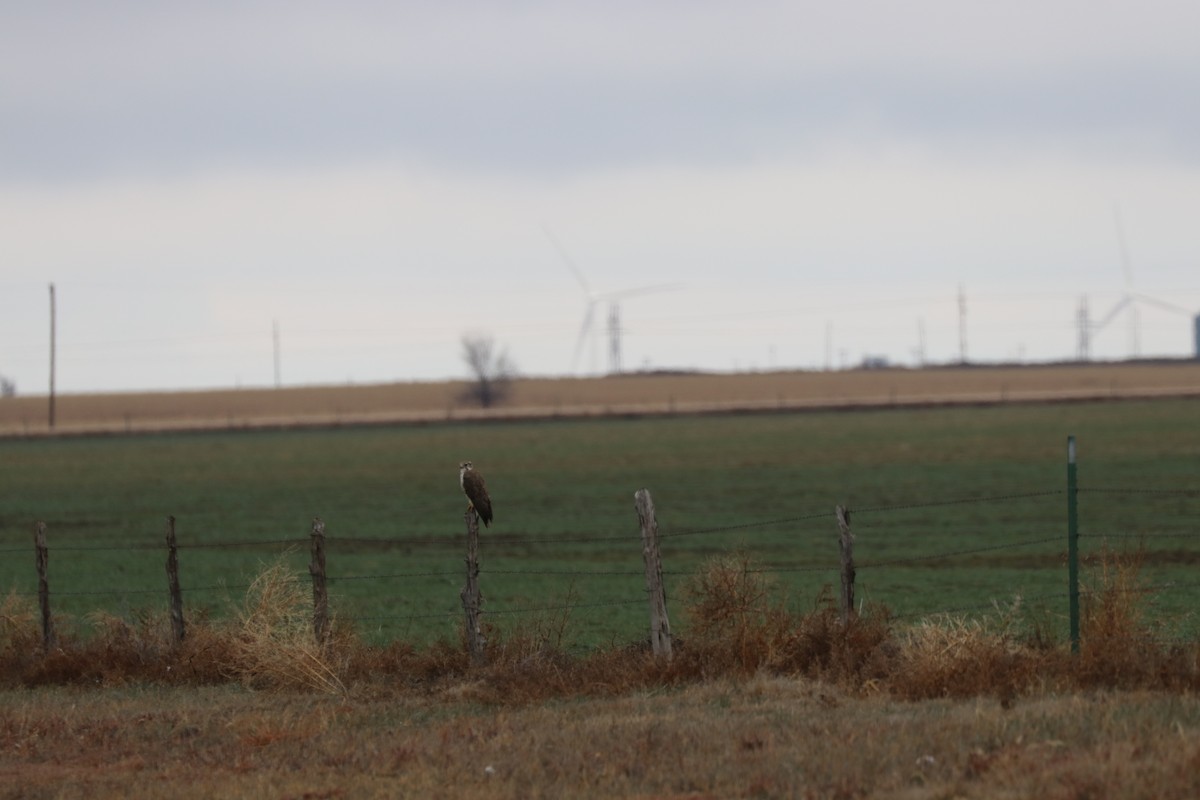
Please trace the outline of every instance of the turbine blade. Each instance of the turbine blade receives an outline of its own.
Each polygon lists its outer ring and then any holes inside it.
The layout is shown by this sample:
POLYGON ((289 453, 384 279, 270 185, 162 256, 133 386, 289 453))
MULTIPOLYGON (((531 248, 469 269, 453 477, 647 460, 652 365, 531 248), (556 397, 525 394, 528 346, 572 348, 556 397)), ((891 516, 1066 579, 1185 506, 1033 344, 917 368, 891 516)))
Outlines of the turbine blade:
POLYGON ((589 300, 581 328, 577 338, 573 356, 571 370, 573 374, 576 371, 578 360, 594 320, 595 300, 589 300))
POLYGON ((1098 332, 1105 327, 1123 310, 1130 305, 1132 301, 1130 296, 1127 292, 1108 313, 1098 323, 1094 324, 1092 328, 1093 332, 1098 332))
POLYGON ((545 225, 542 225, 542 229, 561 259, 571 272, 590 300, 592 297, 592 293, 584 275, 574 262, 561 243, 545 225))
POLYGON ((1125 285, 1127 294, 1132 291, 1133 285, 1133 276, 1132 265, 1123 228, 1122 217, 1119 205, 1114 207, 1114 219, 1121 261, 1125 281, 1125 285))
POLYGON ((1135 292, 1133 295, 1134 299, 1156 306, 1164 310, 1185 315, 1190 317, 1195 316, 1195 312, 1177 305, 1143 294, 1135 292))

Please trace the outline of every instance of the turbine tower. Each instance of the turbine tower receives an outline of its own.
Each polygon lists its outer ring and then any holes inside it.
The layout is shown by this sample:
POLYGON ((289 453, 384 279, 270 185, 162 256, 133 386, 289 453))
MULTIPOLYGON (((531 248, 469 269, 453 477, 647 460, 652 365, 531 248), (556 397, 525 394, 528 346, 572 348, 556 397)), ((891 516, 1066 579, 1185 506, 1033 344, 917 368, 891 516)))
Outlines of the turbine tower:
POLYGON ((596 306, 600 303, 608 303, 607 324, 607 331, 609 339, 609 374, 619 374, 622 370, 622 352, 620 314, 620 301, 627 298, 657 292, 679 289, 681 284, 656 284, 602 293, 593 292, 585 276, 563 246, 547 227, 543 226, 543 230, 563 262, 574 276, 585 296, 585 311, 575 344, 571 365, 571 374, 576 373, 585 343, 590 341, 592 350, 591 371, 596 372, 596 345, 599 332, 596 326, 596 306))
POLYGON ((1114 209, 1114 219, 1125 284, 1125 290, 1122 301, 1123 305, 1128 308, 1129 332, 1131 357, 1136 359, 1140 354, 1140 324, 1137 306, 1133 289, 1133 278, 1132 265, 1125 238, 1120 208, 1118 204, 1114 209))

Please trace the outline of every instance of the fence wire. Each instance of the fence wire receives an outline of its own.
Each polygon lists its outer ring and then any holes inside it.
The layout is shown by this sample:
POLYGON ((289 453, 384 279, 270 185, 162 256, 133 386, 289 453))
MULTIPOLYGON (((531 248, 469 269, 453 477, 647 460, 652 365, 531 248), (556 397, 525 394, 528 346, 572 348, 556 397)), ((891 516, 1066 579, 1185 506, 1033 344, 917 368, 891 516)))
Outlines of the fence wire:
MULTIPOLYGON (((1058 489, 862 506, 849 509, 856 518, 865 515, 887 515, 916 510, 970 505, 1007 503, 1067 495, 1066 490, 1058 489)), ((858 571, 924 564, 987 553, 1052 544, 1066 544, 1064 534, 900 557, 866 561, 855 566, 858 571)), ((822 520, 829 521, 832 541, 834 514, 831 510, 797 515, 706 527, 659 530, 659 538, 677 540, 736 531, 754 531, 822 520)), ((459 546, 458 539, 443 536, 413 537, 366 537, 325 535, 330 554, 371 547, 459 546)), ((589 533, 536 536, 492 536, 488 546, 614 543, 632 544, 640 541, 633 523, 629 533, 620 535, 589 533)), ((644 576, 644 569, 614 567, 589 569, 529 568, 483 570, 482 576, 571 578, 644 576)), ((645 598, 574 602, 560 604, 488 608, 485 613, 498 616, 613 608, 645 604, 645 598)), ((217 541, 178 543, 178 550, 214 550, 263 547, 300 549, 312 542, 311 536, 262 539, 226 539, 217 541)), ((379 582, 423 578, 454 579, 464 576, 462 570, 416 570, 366 574, 328 575, 328 584, 379 582)), ((1200 530, 1172 531, 1157 530, 1142 532, 1080 532, 1080 539, 1158 541, 1199 539, 1200 530)), ((1076 490, 1081 494, 1183 498, 1200 497, 1200 489, 1163 489, 1083 486, 1076 490)), ((821 563, 786 563, 748 567, 750 574, 836 574, 839 568, 833 557, 821 563)), ((56 552, 165 551, 164 542, 136 542, 123 544, 89 544, 69 543, 49 548, 56 552)), ((991 609, 1003 611, 1005 602, 993 599, 987 603, 891 615, 893 619, 925 618, 942 614, 969 614, 991 609)), ((60 597, 142 596, 165 594, 163 588, 141 589, 126 587, 52 592, 60 597)), ((457 616, 461 610, 439 612, 343 617, 354 622, 408 622, 457 616)), ((1159 583, 1111 590, 1147 594, 1196 590, 1200 582, 1164 581, 1159 583)), ((184 594, 247 590, 253 583, 222 584, 183 587, 184 594)), ((1019 598, 1016 602, 1025 605, 1067 601, 1066 592, 1019 598)), ((2 554, 28 553, 29 547, 0 547, 2 554)), ((663 570, 664 577, 683 578, 691 572, 663 570)), ((37 592, 12 592, 21 597, 37 596, 37 592)), ((1094 590, 1085 590, 1084 595, 1094 597, 1094 590)), ((308 577, 298 572, 297 581, 308 577)))

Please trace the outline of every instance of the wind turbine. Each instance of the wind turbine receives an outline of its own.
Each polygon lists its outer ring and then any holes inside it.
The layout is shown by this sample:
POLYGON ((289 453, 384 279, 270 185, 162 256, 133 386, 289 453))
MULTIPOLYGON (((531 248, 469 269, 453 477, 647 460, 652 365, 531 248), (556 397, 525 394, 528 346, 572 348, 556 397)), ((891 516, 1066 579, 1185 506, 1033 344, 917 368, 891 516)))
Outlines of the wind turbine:
POLYGON ((627 298, 657 292, 668 291, 680 288, 681 284, 655 284, 601 293, 594 292, 582 271, 576 264, 564 247, 548 228, 543 225, 543 231, 580 286, 585 296, 585 312, 575 344, 570 371, 576 373, 584 345, 590 338, 592 347, 591 371, 596 369, 596 340, 598 333, 596 326, 596 306, 604 301, 608 304, 609 370, 611 374, 621 373, 621 350, 620 301, 627 298))
POLYGON ((1174 304, 1137 292, 1134 287, 1132 263, 1126 243, 1119 206, 1113 208, 1125 284, 1125 289, 1121 298, 1099 322, 1091 323, 1088 314, 1086 296, 1082 297, 1078 313, 1079 337, 1079 353, 1081 360, 1089 360, 1090 338, 1107 326, 1123 311, 1127 310, 1130 329, 1131 356, 1135 358, 1140 354, 1140 325, 1139 304, 1148 304, 1169 312, 1185 315, 1192 318, 1195 329, 1195 356, 1200 359, 1200 314, 1174 304))
POLYGON ((1124 280, 1124 290, 1121 297, 1117 302, 1099 322, 1092 323, 1088 315, 1086 296, 1082 298, 1078 318, 1080 329, 1079 353, 1083 360, 1090 360, 1090 345, 1093 337, 1106 327, 1123 311, 1127 312, 1129 325, 1130 353, 1132 358, 1137 358, 1140 353, 1140 323, 1137 302, 1141 297, 1134 291, 1133 268, 1127 245, 1119 206, 1114 206, 1114 219, 1119 251, 1124 280))

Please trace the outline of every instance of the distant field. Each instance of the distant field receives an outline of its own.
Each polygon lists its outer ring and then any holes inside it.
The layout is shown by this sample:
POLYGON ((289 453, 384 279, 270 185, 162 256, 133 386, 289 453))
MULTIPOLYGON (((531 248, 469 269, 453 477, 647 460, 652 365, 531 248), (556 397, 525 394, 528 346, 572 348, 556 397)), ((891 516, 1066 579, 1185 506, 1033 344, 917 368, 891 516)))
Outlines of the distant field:
MULTIPOLYGON (((1083 546, 1090 565, 1103 547, 1147 551, 1144 575, 1163 614, 1180 620, 1200 596, 1194 565, 1200 560, 1200 399, 738 415, 535 421, 242 432, 174 433, 149 436, 9 439, 0 445, 0 588, 28 594, 36 590, 31 532, 35 519, 49 526, 51 591, 57 612, 78 617, 100 607, 128 617, 165 608, 164 517, 176 515, 187 613, 227 613, 258 569, 293 544, 288 561, 305 580, 310 519, 319 514, 327 523, 334 612, 374 640, 453 637, 461 616, 458 592, 463 582, 463 498, 457 486, 457 462, 469 457, 486 473, 496 506, 496 524, 484 533, 481 580, 489 622, 564 625, 568 641, 582 646, 639 640, 645 631, 644 591, 633 492, 647 486, 658 505, 669 594, 678 598, 690 576, 708 556, 742 550, 775 580, 780 596, 797 608, 809 608, 838 575, 834 504, 850 506, 857 540, 858 596, 910 619, 947 609, 976 614, 1020 597, 1032 623, 1065 632, 1065 440, 1069 432, 1079 437, 1083 546)), ((686 619, 674 619, 674 628, 686 637, 686 619)))
MULTIPOLYGON (((1089 398, 1098 399, 1200 395, 1200 361, 1013 367, 988 367, 755 373, 731 375, 631 375, 585 379, 522 379, 515 382, 509 401, 485 413, 462 401, 463 382, 424 383, 137 394, 68 395, 57 398, 57 430, 61 432, 178 430, 273 426, 411 422, 488 417, 534 418, 620 414, 663 414, 701 411, 806 409, 897 406, 955 403, 1021 403, 1089 398)), ((48 403, 45 395, 0 399, 0 435, 37 435, 47 432, 48 403)))

